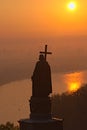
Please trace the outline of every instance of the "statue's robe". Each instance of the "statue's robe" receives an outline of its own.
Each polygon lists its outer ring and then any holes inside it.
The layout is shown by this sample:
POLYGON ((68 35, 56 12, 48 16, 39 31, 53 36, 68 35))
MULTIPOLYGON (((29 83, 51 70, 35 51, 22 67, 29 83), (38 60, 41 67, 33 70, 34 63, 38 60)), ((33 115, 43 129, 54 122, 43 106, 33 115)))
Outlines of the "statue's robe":
POLYGON ((50 67, 48 63, 49 62, 43 61, 38 61, 36 64, 35 69, 33 73, 32 80, 32 95, 37 97, 38 96, 48 96, 51 92, 52 94, 52 89, 51 76, 51 72, 50 67))

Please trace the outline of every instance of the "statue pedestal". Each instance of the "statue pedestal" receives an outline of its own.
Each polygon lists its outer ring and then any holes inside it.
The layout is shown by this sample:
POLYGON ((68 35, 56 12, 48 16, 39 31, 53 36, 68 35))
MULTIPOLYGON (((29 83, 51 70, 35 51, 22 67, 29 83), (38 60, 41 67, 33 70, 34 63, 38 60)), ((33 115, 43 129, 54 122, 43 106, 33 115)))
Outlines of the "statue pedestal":
POLYGON ((20 126, 20 130, 63 130, 63 121, 60 119, 56 119, 52 118, 51 111, 51 102, 50 97, 31 97, 30 102, 30 111, 31 111, 30 115, 30 119, 24 119, 19 121, 20 126))
POLYGON ((36 120, 40 119, 38 120, 43 119, 51 119, 51 102, 50 97, 31 97, 30 102, 30 111, 31 111, 30 115, 30 119, 38 119, 36 120))
POLYGON ((20 125, 20 130, 63 130, 63 127, 62 120, 56 119, 49 119, 45 120, 47 119, 43 120, 39 120, 38 118, 38 120, 26 119, 25 120, 21 120, 19 121, 20 125))

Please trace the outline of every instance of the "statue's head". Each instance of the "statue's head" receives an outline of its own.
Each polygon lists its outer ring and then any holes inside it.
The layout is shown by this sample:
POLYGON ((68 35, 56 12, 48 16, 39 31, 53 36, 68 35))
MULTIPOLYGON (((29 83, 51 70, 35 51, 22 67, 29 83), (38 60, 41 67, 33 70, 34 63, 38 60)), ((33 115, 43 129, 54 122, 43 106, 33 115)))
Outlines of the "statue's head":
POLYGON ((39 58, 40 61, 45 61, 45 59, 43 55, 40 55, 39 58))

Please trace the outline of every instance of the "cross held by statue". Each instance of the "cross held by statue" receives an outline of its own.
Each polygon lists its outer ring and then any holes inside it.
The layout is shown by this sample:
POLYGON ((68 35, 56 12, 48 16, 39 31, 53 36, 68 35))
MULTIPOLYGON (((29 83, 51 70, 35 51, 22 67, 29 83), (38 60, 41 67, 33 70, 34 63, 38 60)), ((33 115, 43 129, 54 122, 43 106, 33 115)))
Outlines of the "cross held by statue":
POLYGON ((47 45, 45 45, 45 51, 41 51, 40 54, 44 54, 45 56, 45 61, 47 58, 47 54, 52 54, 52 52, 47 52, 47 45))

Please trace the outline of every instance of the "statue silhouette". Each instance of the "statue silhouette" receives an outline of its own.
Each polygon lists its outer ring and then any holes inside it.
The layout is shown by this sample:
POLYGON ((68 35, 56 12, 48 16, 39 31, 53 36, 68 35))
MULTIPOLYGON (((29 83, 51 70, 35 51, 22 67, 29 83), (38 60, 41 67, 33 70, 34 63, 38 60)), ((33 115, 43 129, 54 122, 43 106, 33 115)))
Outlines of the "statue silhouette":
POLYGON ((52 94, 52 89, 51 76, 51 72, 50 67, 48 63, 45 59, 43 55, 41 54, 39 57, 39 61, 37 62, 33 73, 32 80, 32 96, 37 97, 47 97, 51 92, 52 94))
POLYGON ((24 119, 19 121, 20 125, 20 130, 50 130, 48 129, 53 130, 63 130, 63 125, 61 124, 63 124, 61 119, 56 119, 52 117, 51 106, 52 102, 50 97, 49 94, 52 93, 52 89, 51 76, 51 72, 50 67, 47 61, 46 62, 47 57, 47 54, 52 54, 52 53, 47 51, 47 45, 45 45, 45 51, 41 51, 40 53, 41 55, 39 56, 39 60, 36 64, 33 74, 32 79, 32 95, 29 101, 30 107, 30 119, 28 118, 29 119, 24 119))

